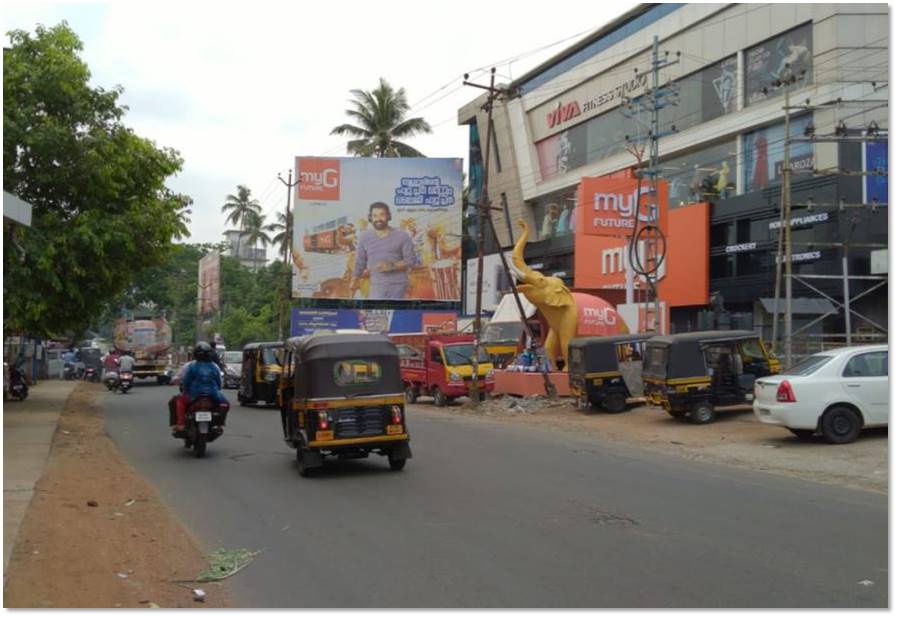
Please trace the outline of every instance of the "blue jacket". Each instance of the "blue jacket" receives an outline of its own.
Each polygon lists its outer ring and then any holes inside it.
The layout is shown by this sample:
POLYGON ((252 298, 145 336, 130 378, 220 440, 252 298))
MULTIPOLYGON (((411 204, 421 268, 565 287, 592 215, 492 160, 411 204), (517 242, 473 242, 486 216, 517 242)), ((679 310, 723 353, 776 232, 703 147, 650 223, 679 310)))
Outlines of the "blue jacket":
POLYGON ((211 362, 193 362, 188 369, 183 380, 185 391, 194 399, 200 396, 218 396, 221 386, 221 375, 219 370, 216 365, 211 362))

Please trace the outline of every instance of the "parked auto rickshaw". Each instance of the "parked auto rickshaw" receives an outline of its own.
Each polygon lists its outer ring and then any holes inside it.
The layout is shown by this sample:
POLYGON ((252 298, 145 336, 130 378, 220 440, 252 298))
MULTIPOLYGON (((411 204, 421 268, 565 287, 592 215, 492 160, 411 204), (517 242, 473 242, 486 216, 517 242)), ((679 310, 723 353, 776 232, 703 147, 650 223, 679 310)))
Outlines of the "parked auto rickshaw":
POLYGON ((405 401, 397 348, 386 336, 373 333, 317 333, 289 339, 286 343, 285 373, 281 383, 281 413, 284 438, 289 446, 296 449, 300 473, 304 478, 323 466, 325 456, 335 456, 341 459, 366 458, 372 452, 388 457, 390 469, 397 471, 404 468, 406 460, 412 457, 405 415, 405 401))
POLYGON ((569 345, 569 355, 570 364, 568 375, 571 391, 581 408, 603 409, 610 413, 619 413, 626 410, 627 399, 643 396, 642 365, 645 344, 654 334, 644 333, 608 336, 585 337, 572 340, 569 345))
POLYGON ((274 405, 278 403, 277 392, 282 372, 282 365, 284 342, 258 342, 246 344, 243 349, 241 384, 237 394, 240 404, 244 406, 262 401, 267 405, 274 405))
POLYGON ((643 378, 646 398, 654 405, 661 406, 673 417, 679 419, 687 416, 694 424, 707 424, 715 419, 717 406, 747 404, 753 400, 753 386, 755 379, 780 372, 780 362, 768 353, 757 333, 743 330, 727 331, 705 331, 652 337, 646 344, 643 378))

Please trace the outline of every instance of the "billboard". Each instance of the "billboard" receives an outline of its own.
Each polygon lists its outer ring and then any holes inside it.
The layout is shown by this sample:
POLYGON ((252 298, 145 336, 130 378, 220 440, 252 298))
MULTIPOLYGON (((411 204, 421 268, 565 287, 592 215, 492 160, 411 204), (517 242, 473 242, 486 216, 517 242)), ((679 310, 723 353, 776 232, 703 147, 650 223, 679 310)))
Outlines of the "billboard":
MULTIPOLYGON (((661 300, 671 307, 707 304, 709 285, 709 227, 710 207, 708 203, 692 204, 666 211, 666 182, 660 182, 661 206, 660 227, 666 237, 666 256, 657 273, 658 290, 661 300)), ((627 275, 632 276, 634 289, 644 289, 644 279, 633 274, 629 258, 629 236, 591 235, 579 221, 575 227, 574 262, 574 288, 579 289, 606 290, 621 290, 626 288, 627 275)), ((634 180, 628 180, 629 185, 619 185, 611 178, 603 178, 605 184, 592 185, 593 193, 608 192, 610 188, 623 186, 625 195, 632 195, 627 186, 635 189, 634 180)), ((637 246, 642 263, 646 262, 644 242, 637 246)), ((624 197, 624 207, 628 209, 627 201, 624 197)))
POLYGON ((322 329, 359 329, 390 334, 451 332, 457 329, 457 313, 453 311, 393 310, 320 309, 307 309, 293 308, 291 322, 291 336, 307 335, 322 329))
POLYGON ((874 172, 864 176, 863 189, 863 203, 869 204, 875 201, 882 204, 888 204, 888 144, 886 140, 882 142, 864 142, 862 152, 863 172, 874 172))
POLYGON ((216 312, 220 309, 220 255, 216 253, 209 253, 200 259, 198 270, 198 290, 197 313, 201 315, 207 315, 216 312))
POLYGON ((636 227, 636 217, 640 223, 653 223, 665 231, 667 213, 668 187, 666 181, 658 181, 657 186, 657 196, 653 195, 647 182, 642 182, 640 189, 638 179, 602 177, 600 178, 583 178, 579 185, 580 219, 575 227, 585 235, 627 237, 632 235, 636 227))
MULTIPOLYGON (((505 294, 511 292, 511 282, 505 271, 499 253, 484 255, 483 264, 483 281, 482 310, 491 312, 495 310, 505 294)), ((471 258, 467 260, 466 273, 465 314, 474 314, 476 305, 477 267, 477 258, 471 258)), ((509 267, 513 268, 511 261, 511 251, 504 251, 509 267)))
MULTIPOLYGON (((763 189, 773 183, 781 182, 783 169, 785 132, 784 123, 780 123, 745 134, 743 138, 743 154, 744 158, 743 177, 746 192, 763 189)), ((813 142, 797 142, 790 144, 791 169, 795 171, 805 171, 812 170, 814 166, 814 157, 813 142)), ((801 137, 812 122, 812 114, 791 119, 790 133, 792 138, 801 137)))
POLYGON ((297 178, 293 239, 293 296, 302 298, 460 301, 462 159, 415 158, 332 158, 296 157, 297 178))

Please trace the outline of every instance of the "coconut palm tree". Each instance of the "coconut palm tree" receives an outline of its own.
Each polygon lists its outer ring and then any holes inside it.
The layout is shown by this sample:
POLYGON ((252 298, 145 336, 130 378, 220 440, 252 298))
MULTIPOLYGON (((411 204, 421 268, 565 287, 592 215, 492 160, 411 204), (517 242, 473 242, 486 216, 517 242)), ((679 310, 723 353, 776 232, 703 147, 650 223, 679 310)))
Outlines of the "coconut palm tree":
POLYGON ((271 243, 271 239, 267 232, 267 227, 265 223, 266 216, 251 209, 247 214, 243 224, 243 234, 241 234, 251 246, 252 248, 256 248, 260 242, 262 247, 266 247, 271 243))
POLYGON ((336 127, 331 131, 332 135, 348 135, 355 138, 347 142, 347 151, 355 156, 392 157, 417 157, 424 156, 419 151, 399 140, 419 134, 432 133, 431 126, 422 118, 404 118, 410 109, 404 88, 394 89, 381 77, 379 86, 372 91, 352 90, 351 108, 346 110, 346 115, 355 120, 358 124, 343 124, 336 127))
POLYGON ((277 212, 276 221, 266 226, 266 231, 274 234, 271 238, 272 245, 277 246, 280 254, 288 253, 291 233, 293 226, 293 214, 291 211, 287 216, 282 212, 277 212))
POLYGON ((237 195, 227 194, 225 202, 221 208, 222 213, 227 213, 226 222, 237 225, 241 233, 238 237, 237 244, 237 258, 240 259, 240 240, 245 231, 245 224, 249 213, 259 214, 261 211, 261 205, 256 199, 252 198, 250 189, 244 185, 237 185, 237 195))

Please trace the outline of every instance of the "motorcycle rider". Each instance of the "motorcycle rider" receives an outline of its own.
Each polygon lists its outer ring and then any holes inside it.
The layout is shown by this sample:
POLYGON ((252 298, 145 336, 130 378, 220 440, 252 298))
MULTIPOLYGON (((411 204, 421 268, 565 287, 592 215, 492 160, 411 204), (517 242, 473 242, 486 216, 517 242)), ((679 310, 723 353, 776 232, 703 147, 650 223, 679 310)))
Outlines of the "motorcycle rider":
POLYGON ((177 397, 175 402, 176 418, 175 432, 183 431, 185 426, 187 406, 201 396, 210 396, 219 404, 228 402, 221 390, 222 380, 221 373, 217 366, 212 360, 212 346, 205 342, 201 342, 196 345, 193 355, 193 361, 186 370, 183 379, 184 395, 177 397))
POLYGON ((211 360, 221 371, 224 375, 225 367, 219 353, 216 348, 216 343, 214 339, 210 342, 211 350, 211 360))
POLYGON ((125 351, 118 360, 119 370, 120 373, 129 372, 133 372, 135 361, 128 351, 125 351))

